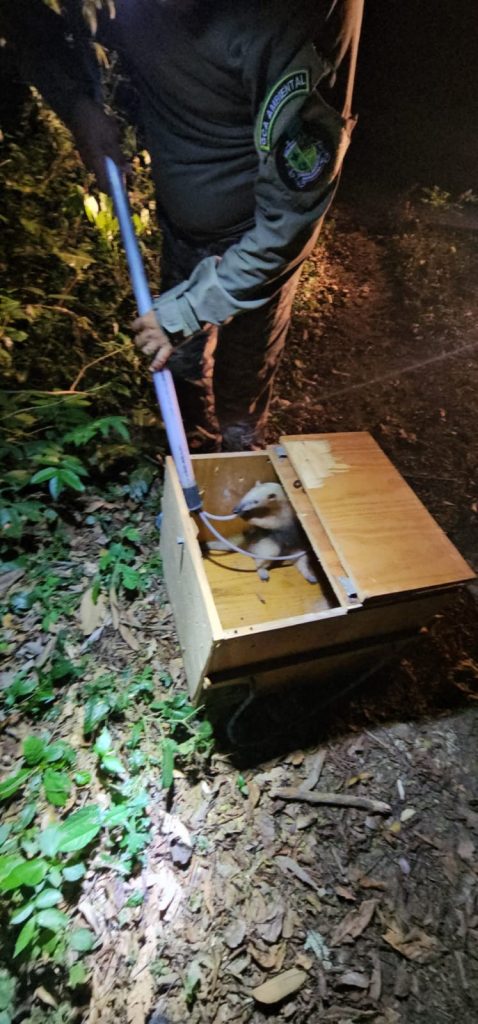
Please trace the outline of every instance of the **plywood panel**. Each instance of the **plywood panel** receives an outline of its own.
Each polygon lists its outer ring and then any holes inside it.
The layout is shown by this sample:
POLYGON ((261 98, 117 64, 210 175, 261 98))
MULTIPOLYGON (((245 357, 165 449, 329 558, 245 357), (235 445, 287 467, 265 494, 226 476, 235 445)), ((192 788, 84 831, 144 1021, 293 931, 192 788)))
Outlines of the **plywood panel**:
POLYGON ((368 433, 289 436, 280 438, 288 456, 349 576, 354 580, 360 600, 456 583, 474 578, 473 572, 376 443, 368 433))
POLYGON ((233 552, 209 553, 204 560, 204 566, 222 628, 229 629, 270 622, 272 628, 275 622, 294 617, 311 614, 328 609, 337 602, 329 600, 320 585, 308 583, 294 566, 278 566, 270 570, 269 581, 261 581, 251 559, 233 552))
POLYGON ((287 457, 279 456, 275 450, 269 449, 271 462, 300 522, 340 604, 346 607, 357 604, 357 600, 349 597, 340 581, 347 574, 324 528, 313 507, 308 495, 302 486, 296 487, 298 480, 297 473, 287 457))
POLYGON ((399 640, 387 637, 375 642, 371 641, 362 647, 341 651, 330 652, 312 651, 309 658, 294 664, 277 665, 272 668, 266 666, 257 666, 248 674, 240 674, 223 682, 213 681, 208 677, 204 692, 205 705, 213 707, 231 696, 235 686, 243 687, 245 697, 252 686, 256 694, 269 692, 294 683, 301 685, 305 683, 313 683, 322 686, 324 700, 332 704, 336 698, 333 694, 341 690, 340 680, 344 683, 344 674, 348 676, 353 688, 358 685, 362 674, 371 675, 399 650, 414 639, 413 634, 399 640))
POLYGON ((166 461, 166 468, 162 506, 162 523, 160 541, 160 549, 166 586, 173 609, 191 698, 197 698, 214 647, 222 635, 221 625, 210 593, 196 536, 196 527, 189 515, 173 462, 169 457, 166 461))
POLYGON ((285 619, 271 628, 268 623, 225 632, 224 639, 214 650, 208 668, 208 675, 213 682, 239 668, 249 671, 251 666, 283 658, 289 660, 296 651, 300 660, 306 652, 325 652, 329 647, 343 646, 369 638, 380 638, 388 635, 411 633, 424 625, 453 598, 453 591, 437 590, 425 595, 420 594, 385 605, 372 604, 347 611, 341 607, 299 619, 285 619))

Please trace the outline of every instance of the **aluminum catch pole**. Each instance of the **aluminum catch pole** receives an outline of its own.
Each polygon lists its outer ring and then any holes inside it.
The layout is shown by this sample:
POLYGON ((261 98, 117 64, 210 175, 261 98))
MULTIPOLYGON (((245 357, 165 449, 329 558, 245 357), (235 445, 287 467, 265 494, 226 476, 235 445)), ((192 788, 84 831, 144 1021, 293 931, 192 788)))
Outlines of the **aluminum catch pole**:
MULTIPOLYGON (((202 509, 202 503, 194 476, 191 459, 172 376, 167 367, 153 373, 153 381, 157 398, 165 428, 169 446, 189 510, 193 513, 202 509)), ((115 210, 119 223, 128 264, 131 281, 139 315, 144 316, 154 310, 152 298, 131 217, 127 196, 118 167, 110 157, 106 157, 106 168, 115 210)))

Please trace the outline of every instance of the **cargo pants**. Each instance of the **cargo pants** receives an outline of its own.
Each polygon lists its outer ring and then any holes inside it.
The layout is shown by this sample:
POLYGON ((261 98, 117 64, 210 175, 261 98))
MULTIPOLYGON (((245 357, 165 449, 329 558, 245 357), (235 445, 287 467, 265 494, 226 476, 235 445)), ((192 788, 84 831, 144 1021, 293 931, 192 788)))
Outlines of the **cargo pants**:
MULTIPOLYGON (((189 445, 192 451, 234 451, 253 450, 264 446, 266 427, 274 380, 284 346, 290 321, 291 309, 300 274, 300 267, 275 292, 271 299, 257 310, 244 312, 222 326, 210 326, 174 351, 168 362, 175 384, 189 445)), ((162 291, 166 291, 188 278, 197 264, 204 258, 213 255, 220 256, 239 239, 230 237, 226 240, 201 243, 178 236, 167 222, 161 218, 163 240, 162 257, 162 291)))

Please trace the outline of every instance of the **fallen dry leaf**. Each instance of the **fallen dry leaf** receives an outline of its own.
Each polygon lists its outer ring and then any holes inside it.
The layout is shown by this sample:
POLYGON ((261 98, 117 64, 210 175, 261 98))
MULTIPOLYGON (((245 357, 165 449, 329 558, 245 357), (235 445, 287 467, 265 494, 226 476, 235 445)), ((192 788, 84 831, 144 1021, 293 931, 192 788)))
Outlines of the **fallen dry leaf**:
POLYGON ((237 919, 230 924, 226 929, 224 933, 224 940, 229 949, 235 949, 241 945, 244 940, 246 933, 246 922, 241 919, 237 919))
POLYGON ((79 612, 82 631, 84 636, 88 636, 96 630, 104 622, 107 612, 106 602, 103 594, 99 594, 96 604, 93 600, 92 591, 90 587, 83 595, 81 600, 79 612))
POLYGON ((317 891, 319 887, 309 873, 296 861, 289 857, 285 856, 276 856, 275 859, 278 865, 283 871, 291 873, 305 884, 309 886, 317 891))
POLYGON ((96 511, 102 508, 111 509, 117 507, 112 503, 105 500, 101 498, 97 498, 92 500, 85 508, 85 514, 92 514, 96 511))
POLYGON ((38 669, 43 668, 52 655, 57 643, 58 638, 54 634, 48 641, 43 648, 43 649, 36 659, 35 662, 35 667, 38 669))
POLYGON ((344 973, 338 980, 339 985, 347 987, 354 987, 364 989, 368 988, 370 980, 368 976, 360 972, 351 970, 344 973))
POLYGON ((335 892, 337 896, 348 901, 355 901, 356 897, 351 888, 340 885, 335 886, 335 892))
POLYGON ((78 909, 97 936, 100 935, 102 928, 96 911, 92 905, 88 900, 84 899, 78 903, 78 909))
POLYGON ((119 631, 122 638, 133 651, 137 651, 140 649, 140 645, 138 641, 134 635, 129 627, 124 624, 125 623, 119 622, 119 631))
POLYGON ((225 965, 224 969, 229 974, 239 979, 246 969, 250 967, 250 957, 247 955, 237 957, 229 963, 225 965))
POLYGON ((183 889, 175 874, 169 865, 162 863, 153 871, 144 872, 144 879, 147 889, 152 891, 148 899, 157 909, 158 915, 165 916, 166 921, 173 918, 183 898, 183 889))
POLYGON ((284 906, 275 906, 270 908, 265 921, 258 922, 256 927, 259 935, 265 942, 273 944, 277 942, 282 932, 282 925, 284 917, 284 906))
POLYGON ((424 963, 431 959, 440 949, 440 944, 435 937, 429 935, 419 928, 413 928, 406 935, 398 925, 392 925, 383 936, 383 940, 389 945, 406 958, 419 963, 424 963))
POLYGON ((250 805, 252 809, 255 809, 259 802, 261 796, 261 792, 260 788, 254 780, 248 782, 248 800, 250 805))
POLYGON ((369 992, 369 996, 372 1001, 377 1003, 380 998, 382 989, 382 979, 381 962, 376 952, 372 952, 371 956, 373 967, 370 984, 369 992))
POLYGON ((266 1005, 272 1005, 279 1002, 300 989, 307 980, 307 974, 302 970, 296 968, 292 968, 259 986, 251 991, 251 995, 256 1001, 266 1005))
POLYGON ((269 847, 275 840, 276 824, 273 817, 265 811, 260 808, 256 810, 253 820, 255 828, 261 837, 262 843, 265 848, 269 847))
POLYGON ((323 768, 327 752, 325 748, 313 754, 306 757, 304 764, 304 766, 308 773, 305 779, 302 780, 300 785, 301 789, 314 789, 318 782, 323 768))
POLYGON ((299 926, 300 922, 300 918, 296 911, 289 907, 285 913, 282 929, 282 935, 285 940, 291 938, 294 932, 295 928, 299 926))
POLYGON ((351 910, 335 929, 328 945, 333 946, 338 945, 348 938, 354 939, 361 935, 371 921, 378 903, 377 899, 371 899, 363 902, 357 909, 351 910))
POLYGON ((128 993, 126 1009, 127 1017, 127 1024, 145 1024, 150 1012, 153 1000, 155 988, 154 980, 148 968, 146 968, 131 986, 128 993))
POLYGON ((471 862, 474 858, 475 848, 475 844, 471 839, 467 838, 460 839, 457 849, 457 853, 460 858, 461 859, 466 862, 471 862))
POLYGON ((361 888, 368 889, 375 889, 383 891, 386 891, 387 887, 387 883, 384 881, 378 879, 370 878, 366 876, 359 877, 358 883, 361 888))
POLYGON ((113 627, 115 630, 119 630, 120 620, 120 607, 118 599, 117 593, 114 587, 111 587, 109 591, 109 601, 113 627))
POLYGON ((265 950, 260 949, 252 944, 248 945, 248 951, 253 960, 261 967, 266 970, 281 970, 286 954, 287 948, 285 942, 274 946, 272 946, 265 950))
POLYGON ((354 776, 350 778, 346 781, 346 785, 348 788, 356 785, 361 782, 365 782, 372 778, 373 778, 373 774, 367 771, 363 771, 354 776))
POLYGON ((11 587, 23 577, 25 573, 25 569, 17 568, 19 569, 13 569, 0 575, 0 595, 2 596, 6 594, 11 587))

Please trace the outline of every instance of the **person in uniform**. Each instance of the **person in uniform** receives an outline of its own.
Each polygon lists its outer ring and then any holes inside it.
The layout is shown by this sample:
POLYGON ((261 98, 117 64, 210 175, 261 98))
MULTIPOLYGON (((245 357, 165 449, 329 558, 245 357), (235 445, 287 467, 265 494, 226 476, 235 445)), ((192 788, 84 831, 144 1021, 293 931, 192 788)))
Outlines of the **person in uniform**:
MULTIPOLYGON (((274 378, 284 346, 301 267, 315 245, 322 219, 330 204, 354 122, 350 110, 351 90, 364 0, 297 0, 292 8, 288 0, 117 0, 99 11, 96 39, 116 52, 138 91, 147 148, 150 152, 163 242, 161 294, 155 301, 156 323, 140 318, 135 323, 137 346, 151 357, 155 371, 168 364, 174 378, 190 445, 197 450, 247 450, 263 446, 274 378), (339 69, 348 71, 347 97, 341 113, 331 101, 339 69)), ((79 0, 70 0, 65 17, 58 16, 39 0, 17 0, 0 29, 15 49, 23 76, 35 85, 73 133, 82 159, 106 192, 105 155, 123 164, 116 122, 104 111, 79 0)))

